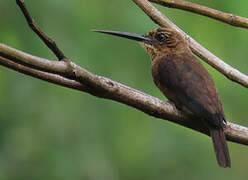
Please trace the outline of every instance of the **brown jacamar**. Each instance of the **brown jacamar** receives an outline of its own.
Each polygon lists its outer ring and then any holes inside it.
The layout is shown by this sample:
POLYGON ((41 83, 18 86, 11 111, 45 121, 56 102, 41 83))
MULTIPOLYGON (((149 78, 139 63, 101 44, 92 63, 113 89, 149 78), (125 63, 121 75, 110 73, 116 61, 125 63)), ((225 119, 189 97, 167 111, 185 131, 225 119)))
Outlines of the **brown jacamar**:
POLYGON ((151 71, 153 79, 156 85, 169 100, 173 102, 178 109, 184 111, 189 111, 202 120, 209 129, 210 134, 212 138, 214 148, 218 164, 222 167, 229 167, 231 166, 229 154, 225 136, 223 129, 225 125, 225 116, 222 104, 215 84, 212 78, 204 66, 196 59, 183 36, 174 30, 167 28, 158 28, 150 31, 147 35, 143 35, 125 32, 114 31, 94 30, 94 31, 118 36, 138 41, 142 44, 149 54, 151 58, 152 66, 151 71))

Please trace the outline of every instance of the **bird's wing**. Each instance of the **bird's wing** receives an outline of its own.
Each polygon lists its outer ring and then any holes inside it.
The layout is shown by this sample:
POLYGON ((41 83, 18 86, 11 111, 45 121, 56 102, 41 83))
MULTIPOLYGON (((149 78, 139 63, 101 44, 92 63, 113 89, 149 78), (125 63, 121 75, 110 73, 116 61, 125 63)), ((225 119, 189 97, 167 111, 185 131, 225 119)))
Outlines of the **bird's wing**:
POLYGON ((198 116, 204 118, 211 124, 215 126, 222 126, 224 118, 224 113, 220 98, 217 91, 216 87, 212 78, 208 72, 205 68, 193 55, 186 54, 183 56, 168 56, 157 60, 157 70, 158 71, 154 72, 155 66, 152 70, 153 77, 156 84, 170 100, 174 101, 176 103, 184 106, 198 116))

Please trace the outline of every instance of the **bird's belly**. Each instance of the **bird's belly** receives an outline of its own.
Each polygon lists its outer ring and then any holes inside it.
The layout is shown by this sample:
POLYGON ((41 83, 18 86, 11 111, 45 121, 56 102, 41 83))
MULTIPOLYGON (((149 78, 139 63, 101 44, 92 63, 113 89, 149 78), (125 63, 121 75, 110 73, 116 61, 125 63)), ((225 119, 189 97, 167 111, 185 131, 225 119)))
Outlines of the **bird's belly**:
POLYGON ((166 97, 168 100, 172 102, 176 105, 177 109, 182 110, 183 110, 183 106, 182 105, 177 98, 178 97, 174 94, 176 93, 171 92, 166 86, 160 84, 160 82, 154 79, 154 81, 156 85, 160 90, 166 97))

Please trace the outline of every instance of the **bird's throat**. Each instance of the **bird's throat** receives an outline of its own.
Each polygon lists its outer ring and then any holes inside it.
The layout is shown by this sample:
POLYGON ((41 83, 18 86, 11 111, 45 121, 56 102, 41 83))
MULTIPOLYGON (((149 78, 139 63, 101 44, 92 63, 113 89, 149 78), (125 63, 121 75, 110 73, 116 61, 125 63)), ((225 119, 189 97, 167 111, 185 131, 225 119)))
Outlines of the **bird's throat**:
POLYGON ((148 44, 142 43, 141 44, 141 45, 147 52, 150 56, 152 62, 156 57, 157 55, 156 50, 152 47, 153 46, 148 44))

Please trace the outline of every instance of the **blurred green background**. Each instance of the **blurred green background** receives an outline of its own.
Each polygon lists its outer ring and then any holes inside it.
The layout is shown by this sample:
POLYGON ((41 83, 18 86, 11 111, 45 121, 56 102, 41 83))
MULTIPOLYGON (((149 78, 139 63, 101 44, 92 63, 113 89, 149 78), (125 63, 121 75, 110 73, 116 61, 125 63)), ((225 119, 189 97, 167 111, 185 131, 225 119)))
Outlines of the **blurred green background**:
MULTIPOLYGON (((100 179, 117 180, 144 180, 189 179, 194 180, 223 179, 228 180, 235 179, 240 180, 247 179, 248 171, 248 151, 246 146, 232 143, 228 143, 232 162, 232 169, 220 169, 216 162, 211 142, 209 137, 166 121, 160 120, 149 116, 133 108, 112 101, 100 99, 87 94, 50 84, 18 73, 0 66, 0 180, 54 179, 65 180, 69 179, 96 180, 100 179)), ((150 62, 149 57, 138 43, 114 37, 93 33, 90 29, 106 29, 145 33, 156 26, 132 1, 114 0, 96 0, 92 1, 72 0, 50 0, 37 1, 25 0, 26 4, 32 15, 43 30, 50 36, 54 38, 64 53, 76 63, 96 74, 102 75, 165 100, 163 96, 153 84, 150 73, 150 62)), ((247 52, 248 33, 247 29, 236 28, 208 18, 178 10, 159 7, 169 18, 186 32, 219 57, 242 72, 248 73, 247 52)), ((54 56, 33 32, 28 27, 14 0, 0 0, 0 42, 32 54, 49 59, 56 59, 54 56)), ((211 67, 207 66, 217 85, 224 104, 227 120, 236 123, 248 126, 247 115, 247 89, 230 81, 211 67)), ((248 1, 204 0, 195 0, 194 2, 238 15, 248 17, 248 1)))

